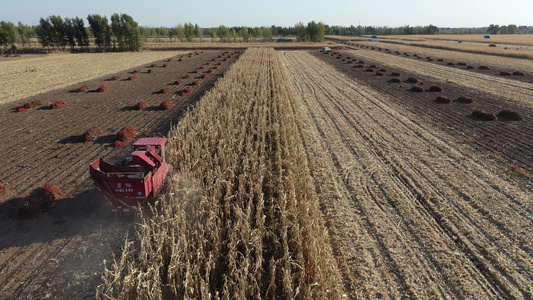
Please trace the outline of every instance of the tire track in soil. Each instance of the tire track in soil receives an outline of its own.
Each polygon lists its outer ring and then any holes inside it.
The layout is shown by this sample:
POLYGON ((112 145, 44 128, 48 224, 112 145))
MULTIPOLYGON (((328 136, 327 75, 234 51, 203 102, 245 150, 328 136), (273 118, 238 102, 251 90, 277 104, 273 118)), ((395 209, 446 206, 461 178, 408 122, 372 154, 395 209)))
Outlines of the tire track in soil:
MULTIPOLYGON (((363 81, 370 86, 392 96, 400 103, 407 106, 412 112, 437 123, 451 134, 462 136, 465 143, 475 144, 478 149, 487 150, 495 157, 504 156, 511 164, 515 163, 523 167, 533 170, 533 145, 529 141, 530 132, 533 131, 533 119, 527 114, 532 108, 525 109, 520 105, 507 99, 479 90, 475 90, 446 82, 435 82, 436 78, 410 70, 398 70, 381 61, 367 59, 359 56, 364 59, 367 65, 374 64, 388 68, 388 72, 399 71, 403 74, 401 78, 404 80, 409 76, 417 77, 426 83, 424 87, 435 84, 445 88, 442 93, 427 92, 423 93, 415 93, 408 91, 410 87, 417 85, 408 83, 394 84, 389 82, 389 76, 373 76, 361 69, 353 68, 351 64, 344 63, 321 54, 320 58, 332 63, 340 70, 363 81), (525 112, 525 121, 499 121, 493 122, 479 121, 471 117, 471 113, 476 109, 483 109, 494 112, 498 112, 504 108, 525 112), (435 103, 434 99, 440 95, 446 96, 452 99, 467 95, 477 100, 474 104, 461 104, 457 103, 445 104, 435 103)), ((360 51, 348 54, 355 58, 360 51)))
POLYGON ((507 297, 527 298, 531 296, 532 274, 524 264, 532 266, 531 253, 520 238, 532 239, 527 227, 532 225, 532 216, 521 208, 532 204, 530 195, 493 175, 474 157, 471 150, 460 152, 454 149, 461 149, 438 131, 427 129, 427 124, 413 123, 385 102, 389 100, 367 88, 353 84, 318 61, 307 57, 298 59, 298 53, 285 55, 292 77, 301 86, 298 90, 306 102, 302 114, 314 120, 301 127, 318 131, 307 136, 311 165, 316 165, 317 190, 327 191, 328 181, 334 181, 337 193, 326 192, 324 205, 330 224, 343 224, 332 230, 337 251, 342 252, 339 265, 353 274, 343 274, 356 284, 346 288, 364 298, 387 295, 393 299, 401 295, 408 297, 478 297, 482 298, 507 297), (383 238, 380 259, 357 246, 364 235, 383 238), (383 273, 387 273, 387 263, 372 264, 368 261, 393 262, 391 271, 402 278, 397 283, 395 292, 387 290, 383 273), (420 155, 416 147, 438 153, 420 155), (500 237, 517 229, 517 234, 508 237, 500 237), (323 161, 330 161, 330 169, 336 169, 337 174, 324 165, 323 161), (322 145, 325 149, 313 150, 314 145, 322 145), (489 194, 494 201, 484 203, 489 194), (340 203, 327 203, 336 198, 340 203), (404 291, 399 282, 406 283, 404 291), (342 235, 349 228, 350 235, 342 235), (322 141, 312 138, 322 136, 322 141), (371 226, 364 227, 365 220, 371 226), (350 257, 353 261, 342 261, 350 257))
MULTIPOLYGON (((87 264, 93 271, 98 267, 102 268, 102 260, 88 260, 86 248, 93 248, 97 251, 106 251, 109 260, 113 251, 117 251, 116 244, 132 227, 128 222, 119 222, 112 216, 106 214, 109 210, 108 206, 102 205, 96 190, 77 199, 85 203, 74 207, 69 207, 65 205, 50 211, 48 217, 37 220, 38 226, 31 226, 20 229, 26 231, 20 236, 10 237, 11 241, 2 241, 12 243, 14 247, 3 249, 1 265, 4 266, 1 278, 2 287, 0 294, 4 299, 31 298, 30 294, 34 293, 34 298, 42 298, 47 294, 34 291, 50 286, 41 284, 48 280, 51 273, 66 259, 74 255, 78 256, 77 263, 87 264), (28 240, 34 240, 40 236, 39 242, 24 244, 28 240), (85 214, 88 208, 94 214, 85 214), (54 238, 47 240, 41 237, 49 236, 54 238), (63 214, 69 214, 68 218, 63 214), (82 222, 76 219, 80 218, 82 222)), ((69 266, 65 269, 70 273, 92 277, 90 281, 94 284, 97 277, 90 273, 84 274, 82 269, 69 266)), ((63 293, 62 299, 72 298, 73 294, 63 293)), ((69 284, 73 277, 62 282, 64 284, 69 284)), ((73 286, 63 286, 62 289, 67 290, 73 286)))
MULTIPOLYGON (((343 181, 348 191, 352 193, 354 192, 353 188, 350 185, 344 178, 343 181)), ((374 197, 380 197, 370 189, 365 187, 366 192, 374 197)), ((342 138, 346 138, 337 124, 333 124, 339 132, 342 138)), ((347 145, 350 149, 353 155, 357 157, 357 153, 351 145, 347 145)), ((415 297, 416 292, 411 290, 408 294, 409 297, 415 297)), ((339 160, 336 158, 334 158, 335 166, 341 169, 339 165, 339 160)), ((383 205, 377 202, 376 201, 376 205, 383 211, 383 205)), ((399 282, 396 286, 402 286, 406 285, 406 282, 399 282)), ((358 206, 358 210, 365 211, 365 214, 369 214, 369 212, 362 208, 358 206)), ((390 272, 396 273, 400 273, 399 269, 390 272)), ((329 118, 334 119, 334 117, 328 113, 329 118)), ((384 255, 389 257, 390 260, 390 256, 385 252, 384 255)), ((394 295, 393 298, 399 297, 399 295, 394 295)), ((325 111, 326 109, 322 104, 321 106, 325 111)), ((331 149, 329 149, 329 152, 335 152, 331 149)), ((322 91, 323 93, 326 92, 327 91, 322 91)), ((387 250, 382 250, 382 252, 385 251, 387 250)), ((371 226, 371 228, 373 227, 375 226, 371 226)))
MULTIPOLYGON (((109 92, 79 94, 67 92, 69 88, 50 92, 14 103, 19 106, 34 99, 65 100, 68 106, 60 110, 31 110, 25 113, 13 114, 6 106, 2 112, 2 127, 20 129, 7 131, 4 136, 8 142, 0 145, 1 160, 11 162, 0 166, 1 181, 10 188, 13 198, 0 206, 1 227, 0 234, 0 268, 1 298, 40 297, 44 295, 42 291, 51 290, 54 296, 69 298, 75 293, 82 292, 93 298, 94 288, 100 279, 90 272, 101 272, 103 266, 100 257, 110 257, 124 236, 124 232, 130 230, 131 225, 118 223, 106 201, 99 195, 90 182, 88 172, 88 164, 99 156, 111 161, 129 152, 129 149, 111 148, 106 145, 114 140, 107 135, 114 135, 123 125, 132 124, 139 131, 141 136, 164 135, 189 107, 195 103, 239 57, 240 53, 229 58, 189 96, 180 96, 176 94, 227 56, 216 58, 224 51, 204 51, 206 52, 180 62, 176 59, 166 68, 158 67, 155 74, 141 74, 135 82, 111 81, 101 78, 77 84, 70 89, 86 84, 90 87, 97 87, 104 84, 110 87, 109 92), (21 198, 40 185, 51 182, 56 183, 70 196, 41 217, 33 221, 19 221, 14 218, 21 198), (76 138, 86 129, 94 125, 100 126, 105 133, 100 140, 85 144, 77 142, 76 138), (89 262, 84 254, 77 253, 78 248, 89 249, 93 243, 100 244, 100 248, 88 250, 94 257, 93 266, 83 265, 89 262), (146 100, 152 108, 145 111, 131 111, 127 107, 134 105, 141 99, 146 100), (170 97, 177 106, 170 111, 162 111, 157 108, 160 102, 170 97), (172 93, 162 95, 155 92, 168 84, 172 93), (76 270, 61 263, 68 260, 72 265, 81 264, 82 270, 76 270), (20 138, 16 135, 30 127, 32 132, 20 138), (57 278, 72 282, 72 286, 64 287, 57 278), (206 69, 199 73, 190 72, 204 65, 206 69), (181 81, 181 85, 171 85, 176 78, 181 81), (90 278, 88 283, 84 280, 74 280, 78 277, 90 278), (183 78, 186 73, 193 75, 188 79, 183 78), (18 153, 14 157, 7 153, 18 153), (92 228, 96 224, 102 224, 97 228, 92 228), (102 241, 110 243, 102 246, 102 241), (25 166, 18 169, 12 166, 25 166), (82 261, 75 260, 78 255, 82 261)), ((126 70, 117 74, 126 79, 129 75, 126 70)))

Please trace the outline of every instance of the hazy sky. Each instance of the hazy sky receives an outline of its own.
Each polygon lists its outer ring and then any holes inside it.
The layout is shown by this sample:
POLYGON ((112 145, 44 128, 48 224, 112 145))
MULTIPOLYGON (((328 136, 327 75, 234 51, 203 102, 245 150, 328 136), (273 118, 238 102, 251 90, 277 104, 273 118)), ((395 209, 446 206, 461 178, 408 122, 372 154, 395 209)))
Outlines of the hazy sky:
POLYGON ((348 26, 352 25, 397 27, 406 25, 415 26, 425 26, 431 24, 441 27, 483 27, 492 24, 505 25, 512 24, 533 26, 533 0, 450 0, 446 1, 396 0, 274 0, 267 1, 221 0, 180 1, 174 0, 87 0, 83 1, 65 0, 0 0, 0 20, 15 23, 19 21, 28 25, 37 25, 40 18, 56 15, 66 18, 80 17, 84 19, 87 27, 86 15, 95 14, 109 17, 114 13, 125 13, 129 15, 142 26, 158 26, 173 27, 180 23, 197 23, 200 27, 237 26, 292 26, 298 22, 306 23, 312 21, 322 22, 326 24, 348 26))

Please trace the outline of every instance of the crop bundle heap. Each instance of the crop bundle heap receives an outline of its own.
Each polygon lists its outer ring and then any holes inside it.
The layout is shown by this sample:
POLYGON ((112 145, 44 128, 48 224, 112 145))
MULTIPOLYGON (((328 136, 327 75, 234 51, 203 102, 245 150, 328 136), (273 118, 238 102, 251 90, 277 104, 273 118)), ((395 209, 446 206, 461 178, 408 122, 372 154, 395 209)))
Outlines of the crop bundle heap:
POLYGON ((167 191, 157 202, 151 218, 143 221, 134 240, 126 240, 121 257, 105 270, 103 284, 98 287, 97 296, 102 299, 117 298, 133 298, 272 299, 282 298, 299 299, 321 299, 338 297, 340 292, 338 271, 333 262, 322 222, 319 216, 318 202, 290 102, 292 96, 286 85, 289 77, 279 68, 282 64, 279 54, 272 49, 249 49, 219 82, 213 90, 207 93, 192 112, 188 113, 169 135, 168 157, 174 165, 182 167, 183 173, 173 175, 169 180, 167 191))

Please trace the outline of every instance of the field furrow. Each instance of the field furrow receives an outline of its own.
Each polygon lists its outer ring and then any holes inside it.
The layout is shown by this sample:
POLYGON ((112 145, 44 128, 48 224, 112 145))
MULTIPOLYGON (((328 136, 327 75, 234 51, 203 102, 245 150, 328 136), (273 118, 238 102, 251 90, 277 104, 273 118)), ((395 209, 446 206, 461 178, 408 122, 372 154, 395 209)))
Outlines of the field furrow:
POLYGON ((367 50, 347 51, 354 55, 380 61, 388 65, 403 69, 413 73, 435 78, 437 82, 444 82, 451 81, 455 84, 475 89, 489 93, 508 99, 508 101, 518 104, 522 107, 530 107, 533 102, 533 83, 521 82, 504 78, 481 74, 459 69, 433 64, 427 62, 410 59, 367 50))
MULTIPOLYGON (((451 136, 460 137, 460 144, 469 144, 473 147, 483 152, 490 158, 503 161, 507 164, 506 168, 512 170, 516 165, 531 170, 533 161, 531 156, 532 144, 528 142, 533 125, 529 116, 530 108, 526 103, 516 101, 489 93, 482 90, 470 88, 447 82, 440 82, 429 74, 418 73, 386 64, 382 61, 355 56, 356 61, 363 59, 366 66, 379 65, 378 69, 383 68, 388 69, 387 73, 397 72, 401 73, 400 83, 394 83, 390 80, 398 77, 390 76, 377 76, 372 72, 368 72, 363 68, 355 68, 355 64, 341 61, 337 55, 326 55, 315 53, 316 57, 322 59, 347 75, 363 82, 400 105, 424 121, 430 122, 451 136), (513 121, 498 118, 498 122, 488 122, 472 117, 472 112, 477 109, 481 109, 496 113, 504 109, 510 109, 522 112, 525 120, 519 121, 513 121), (475 103, 469 104, 453 101, 448 104, 442 104, 435 100, 439 95, 455 99, 464 96, 472 97, 475 103), (442 88, 443 92, 431 92, 426 88, 422 88, 427 92, 417 93, 410 91, 414 87, 426 87, 436 85, 442 88), (423 85, 405 82, 408 77, 416 77, 425 84, 423 85)), ((413 116, 412 121, 417 123, 417 119, 413 116)), ((350 54, 346 57, 354 55, 350 54)))
POLYGON ((410 119, 410 114, 394 104, 385 96, 347 78, 316 58, 302 52, 285 52, 284 57, 286 66, 291 75, 293 88, 302 97, 294 106, 301 116, 300 127, 316 186, 330 230, 331 240, 345 280, 345 287, 355 296, 366 298, 447 298, 452 297, 490 299, 498 297, 529 298, 531 294, 533 260, 530 245, 532 234, 527 231, 533 224, 531 193, 500 179, 474 150, 458 144, 451 138, 430 125, 410 119))
MULTIPOLYGON (((132 124, 142 136, 161 136, 166 134, 172 125, 178 121, 185 111, 217 82, 241 54, 232 55, 225 63, 222 51, 205 51, 187 57, 158 61, 153 74, 146 72, 150 66, 143 64, 140 57, 130 54, 132 59, 139 58, 134 67, 142 70, 137 81, 128 81, 132 69, 118 72, 122 79, 113 82, 107 76, 75 83, 71 81, 66 87, 20 100, 1 106, 0 113, 1 125, 5 142, 0 148, 0 182, 9 187, 9 194, 1 200, 0 213, 0 298, 4 299, 49 297, 70 299, 75 298, 94 298, 95 287, 101 280, 98 272, 103 269, 103 259, 111 259, 113 251, 119 251, 124 236, 132 227, 130 222, 120 222, 111 211, 111 207, 93 186, 88 173, 88 164, 99 156, 110 161, 131 151, 131 149, 110 147, 121 127, 132 124), (41 215, 25 219, 17 213, 25 198, 36 188, 46 183, 55 183, 69 196, 41 215), (100 126, 104 134, 95 141, 83 144, 80 133, 94 125, 100 126), (11 112, 12 106, 20 106, 32 100, 42 100, 45 106, 20 113, 11 112), (88 92, 79 94, 68 91, 82 85, 88 85, 92 91, 104 83, 110 89, 105 93, 88 92), (196 86, 192 94, 181 96, 177 93, 191 85, 194 80, 202 80, 202 85, 196 86), (47 105, 55 100, 65 100, 68 106, 61 109, 48 109, 47 105), (168 111, 160 109, 159 103, 167 98, 171 99, 176 107, 168 111), (134 106, 140 99, 148 102, 148 108, 143 111, 135 110, 134 106), (214 70, 208 79, 200 79, 209 70, 214 70), (167 94, 158 93, 164 86, 171 91, 167 94)), ((39 86, 35 86, 33 91, 38 91, 39 86)))
MULTIPOLYGON (((501 56, 497 56, 478 53, 470 53, 467 51, 453 51, 435 48, 401 44, 384 42, 369 42, 359 43, 359 45, 364 44, 364 45, 377 48, 388 49, 394 52, 395 51, 415 53, 423 57, 429 56, 436 58, 445 58, 457 61, 468 61, 475 62, 479 64, 492 65, 502 68, 508 69, 509 68, 516 69, 528 72, 533 72, 533 66, 531 63, 530 59, 501 56)), ((528 46, 530 52, 533 47, 528 46)), ((483 48, 488 48, 485 43, 483 48)))
POLYGON ((0 105, 53 90, 66 87, 72 84, 93 79, 147 63, 171 57, 177 54, 185 54, 185 51, 178 52, 174 51, 147 51, 135 53, 100 53, 70 54, 51 54, 42 56, 26 55, 19 59, 8 61, 4 60, 0 62, 0 80, 2 84, 0 88, 0 105))

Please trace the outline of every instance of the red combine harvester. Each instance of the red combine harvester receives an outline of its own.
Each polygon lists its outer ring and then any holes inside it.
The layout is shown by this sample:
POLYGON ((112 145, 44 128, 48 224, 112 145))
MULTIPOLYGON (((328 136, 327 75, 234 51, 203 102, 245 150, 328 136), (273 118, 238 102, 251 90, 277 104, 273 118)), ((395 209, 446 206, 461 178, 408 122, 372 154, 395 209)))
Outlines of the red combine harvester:
POLYGON ((90 174, 95 184, 103 195, 107 198, 112 205, 116 215, 120 217, 134 215, 140 211, 140 205, 152 197, 156 197, 164 184, 167 174, 171 167, 166 161, 165 156, 165 145, 168 139, 160 137, 139 138, 133 145, 134 149, 131 155, 112 164, 106 162, 99 158, 90 165, 90 174))

